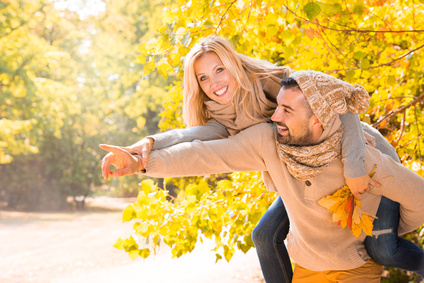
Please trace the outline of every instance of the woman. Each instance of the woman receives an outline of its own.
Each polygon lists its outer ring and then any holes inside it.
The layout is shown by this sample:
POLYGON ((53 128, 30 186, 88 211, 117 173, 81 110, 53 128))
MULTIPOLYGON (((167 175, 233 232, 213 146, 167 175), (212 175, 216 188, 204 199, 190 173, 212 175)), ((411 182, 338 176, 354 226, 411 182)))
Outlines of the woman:
MULTIPOLYGON (((187 55, 184 62, 184 97, 183 112, 184 120, 190 128, 181 130, 174 130, 145 138, 133 145, 125 148, 128 152, 142 155, 143 168, 147 166, 149 150, 163 148, 182 142, 191 141, 195 139, 210 140, 227 137, 257 123, 268 122, 276 107, 275 99, 280 89, 279 81, 283 78, 288 77, 292 70, 287 67, 278 67, 266 61, 256 60, 236 52, 230 44, 222 38, 215 36, 205 38, 195 45, 187 55)), ((289 221, 281 198, 277 197, 254 230, 252 235, 266 282, 291 282, 292 274, 291 263, 284 242, 289 229, 289 221)), ((358 200, 369 184, 379 186, 378 182, 371 180, 363 167, 363 162, 365 158, 365 149, 363 140, 357 139, 363 137, 358 116, 351 113, 340 116, 344 127, 342 152, 345 168, 346 182, 358 200)), ((102 168, 104 178, 107 179, 109 175, 114 176, 108 166, 114 163, 114 154, 108 154, 103 160, 102 168)), ((268 188, 272 190, 272 185, 269 181, 267 172, 264 172, 264 181, 268 188)), ((382 138, 376 141, 387 147, 387 141, 382 138)), ((397 158, 395 151, 390 147, 393 158, 397 158)), ((367 243, 371 246, 377 243, 371 239, 367 243)), ((377 252, 382 250, 374 248, 377 252)))

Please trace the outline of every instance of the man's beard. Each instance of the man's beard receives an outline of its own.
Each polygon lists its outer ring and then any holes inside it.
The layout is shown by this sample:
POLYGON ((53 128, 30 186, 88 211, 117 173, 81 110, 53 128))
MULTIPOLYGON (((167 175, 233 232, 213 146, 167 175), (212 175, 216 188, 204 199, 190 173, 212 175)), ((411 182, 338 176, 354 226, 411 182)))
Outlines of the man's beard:
POLYGON ((313 143, 312 132, 307 125, 304 125, 303 129, 304 129, 302 134, 296 136, 292 136, 289 128, 284 124, 280 123, 275 123, 288 129, 287 135, 284 136, 279 134, 277 129, 277 141, 282 144, 301 146, 305 146, 312 145, 313 143))

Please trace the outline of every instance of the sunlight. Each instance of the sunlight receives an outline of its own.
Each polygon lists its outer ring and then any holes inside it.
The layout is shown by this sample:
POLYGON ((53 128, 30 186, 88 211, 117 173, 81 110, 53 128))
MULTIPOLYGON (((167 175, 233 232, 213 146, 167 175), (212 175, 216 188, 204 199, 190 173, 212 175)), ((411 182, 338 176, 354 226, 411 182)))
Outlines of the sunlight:
POLYGON ((67 9, 77 13, 81 19, 83 19, 96 15, 101 12, 105 11, 106 7, 106 3, 101 0, 55 0, 55 8, 61 10, 67 9))

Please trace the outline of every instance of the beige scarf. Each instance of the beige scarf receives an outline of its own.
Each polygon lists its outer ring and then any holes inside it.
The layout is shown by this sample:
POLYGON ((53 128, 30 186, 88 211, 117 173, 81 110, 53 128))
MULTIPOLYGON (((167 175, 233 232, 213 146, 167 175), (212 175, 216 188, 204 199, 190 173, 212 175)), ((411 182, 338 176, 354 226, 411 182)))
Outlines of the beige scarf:
POLYGON ((292 176, 299 180, 306 180, 314 177, 328 166, 333 160, 341 155, 341 139, 343 132, 343 127, 340 125, 336 131, 328 138, 316 145, 310 146, 295 146, 282 144, 276 141, 279 156, 282 161, 286 163, 288 170, 292 176))

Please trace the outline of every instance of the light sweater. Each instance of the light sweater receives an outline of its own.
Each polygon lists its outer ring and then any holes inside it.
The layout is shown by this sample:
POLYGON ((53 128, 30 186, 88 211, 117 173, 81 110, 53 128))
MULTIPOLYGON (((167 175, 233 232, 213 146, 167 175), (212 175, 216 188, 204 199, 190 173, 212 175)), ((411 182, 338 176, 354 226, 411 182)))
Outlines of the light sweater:
MULTIPOLYGON (((240 131, 261 122, 269 122, 272 115, 276 107, 276 98, 281 87, 280 78, 276 76, 271 76, 270 78, 262 79, 261 82, 263 89, 263 93, 258 93, 261 112, 266 118, 261 117, 258 113, 250 113, 257 119, 253 119, 243 112, 236 113, 236 109, 232 103, 222 105, 212 100, 208 100, 205 102, 208 112, 212 118, 206 125, 183 129, 177 129, 162 133, 149 136, 155 140, 153 150, 168 147, 183 142, 189 142, 197 139, 205 141, 219 139, 234 135, 240 131)), ((342 140, 342 160, 344 164, 344 176, 347 178, 353 178, 360 177, 368 173, 364 170, 365 151, 361 124, 358 115, 349 112, 340 116, 344 129, 342 140)), ((267 181, 269 178, 268 173, 264 172, 264 180, 268 189, 273 190, 272 184, 267 181)))
MULTIPOLYGON (((268 171, 285 205, 290 221, 290 228, 287 247, 291 258, 300 265, 313 271, 354 269, 363 265, 370 259, 364 245, 364 233, 356 239, 347 228, 343 229, 332 222, 332 213, 316 203, 319 199, 333 193, 344 185, 343 166, 340 158, 332 161, 328 167, 313 178, 306 181, 300 181, 290 175, 285 164, 279 159, 276 148, 276 127, 269 123, 262 123, 253 126, 232 137, 225 139, 202 142, 181 143, 168 148, 152 151, 146 170, 146 175, 154 177, 197 176, 218 173, 261 170, 268 171)), ((404 233, 417 229, 424 221, 424 179, 396 162, 390 157, 367 145, 366 150, 365 168, 369 172, 377 164, 374 180, 381 180, 382 188, 373 188, 371 192, 364 194, 361 202, 363 210, 367 213, 375 215, 382 195, 400 203, 400 218, 399 233, 404 233), (390 176, 394 177, 382 179, 390 176)))

